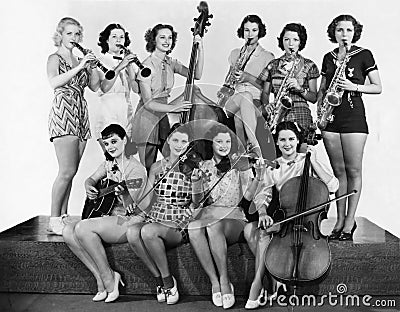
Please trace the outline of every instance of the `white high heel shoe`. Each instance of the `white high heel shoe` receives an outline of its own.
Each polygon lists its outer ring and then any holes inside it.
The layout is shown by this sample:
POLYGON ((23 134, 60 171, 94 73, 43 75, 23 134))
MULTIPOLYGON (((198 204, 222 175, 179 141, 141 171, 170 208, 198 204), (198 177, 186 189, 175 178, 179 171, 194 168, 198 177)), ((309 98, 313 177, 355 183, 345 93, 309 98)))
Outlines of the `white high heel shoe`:
POLYGON ((259 297, 255 300, 248 299, 245 306, 245 309, 250 309, 248 310, 255 309, 256 309, 260 306, 262 306, 266 305, 267 301, 266 299, 267 293, 262 287, 259 297))
POLYGON ((224 310, 225 309, 231 308, 235 303, 234 288, 234 287, 231 282, 230 285, 232 292, 231 294, 226 294, 222 295, 222 300, 224 310))
POLYGON ((286 284, 282 283, 277 281, 276 283, 276 287, 275 292, 271 295, 267 296, 267 301, 274 300, 276 300, 278 296, 278 292, 280 287, 282 286, 284 291, 287 292, 287 289, 286 284))
POLYGON ((222 295, 220 291, 219 292, 213 293, 212 294, 212 301, 215 306, 219 307, 223 306, 222 299, 222 295))
POLYGON ((125 285, 121 279, 121 277, 119 273, 114 271, 114 288, 112 292, 110 292, 105 300, 106 303, 112 302, 116 300, 119 296, 119 284, 121 283, 122 286, 126 286, 125 285))
POLYGON ((94 302, 102 301, 106 299, 107 297, 107 291, 105 290, 101 292, 100 291, 98 292, 97 293, 92 299, 94 302))

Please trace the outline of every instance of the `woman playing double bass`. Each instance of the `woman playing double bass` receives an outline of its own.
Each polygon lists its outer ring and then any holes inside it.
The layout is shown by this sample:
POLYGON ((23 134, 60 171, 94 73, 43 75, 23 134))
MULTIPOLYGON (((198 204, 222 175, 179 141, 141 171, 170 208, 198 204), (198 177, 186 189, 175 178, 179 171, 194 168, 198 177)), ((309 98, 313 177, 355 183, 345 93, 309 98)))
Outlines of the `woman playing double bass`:
MULTIPOLYGON (((261 227, 254 231, 250 231, 250 228, 258 225, 253 223, 246 224, 245 233, 252 233, 252 236, 244 235, 249 242, 256 242, 257 257, 261 257, 257 261, 258 265, 256 269, 256 274, 251 286, 249 297, 246 308, 251 309, 259 306, 259 298, 264 297, 264 291, 262 283, 262 278, 265 272, 265 268, 263 256, 270 242, 271 237, 267 234, 263 228, 273 224, 272 217, 267 215, 267 209, 271 202, 273 185, 280 192, 284 184, 290 179, 301 175, 303 171, 306 154, 297 152, 302 141, 301 132, 298 126, 293 122, 288 121, 279 123, 276 128, 275 138, 276 144, 283 155, 276 159, 280 166, 274 169, 270 168, 262 169, 261 177, 256 193, 254 200, 259 216, 258 226, 261 227)), ((338 180, 318 159, 314 147, 308 146, 308 151, 311 155, 310 157, 313 175, 321 180, 327 185, 329 192, 334 193, 338 188, 339 184, 338 180)))
MULTIPOLYGON (((168 104, 168 98, 174 85, 174 74, 176 73, 187 78, 188 72, 188 68, 179 61, 168 56, 174 48, 176 43, 177 34, 171 25, 163 24, 158 24, 145 33, 146 50, 152 54, 143 61, 143 65, 151 69, 151 75, 145 78, 140 75, 138 77, 141 96, 135 115, 132 126, 132 134, 133 140, 138 146, 139 158, 149 172, 152 164, 156 161, 157 153, 162 147, 169 130, 168 123, 166 128, 160 128, 160 120, 168 113, 180 113, 189 111, 193 105, 190 102, 184 101, 172 104, 168 104)), ((201 36, 197 36, 193 39, 198 43, 198 57, 195 72, 195 79, 200 79, 202 75, 203 65, 203 48, 201 36)))

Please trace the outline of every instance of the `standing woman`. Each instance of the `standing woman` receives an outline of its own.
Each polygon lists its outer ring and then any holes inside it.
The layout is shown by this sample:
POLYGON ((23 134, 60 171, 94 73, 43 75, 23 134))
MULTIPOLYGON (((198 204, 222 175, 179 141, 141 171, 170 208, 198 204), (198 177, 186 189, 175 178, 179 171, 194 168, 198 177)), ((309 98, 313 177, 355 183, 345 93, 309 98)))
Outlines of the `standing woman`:
MULTIPOLYGON (((158 149, 161 150, 166 137, 169 132, 169 123, 167 117, 167 113, 182 113, 190 110, 192 103, 183 101, 172 104, 168 104, 168 98, 174 85, 174 73, 186 77, 188 73, 188 68, 184 66, 181 62, 168 56, 174 48, 177 40, 177 34, 171 25, 163 24, 158 24, 145 32, 146 50, 152 54, 143 61, 143 65, 151 69, 151 75, 145 78, 140 75, 138 77, 141 98, 134 117, 132 134, 134 142, 138 145, 138 149, 140 160, 149 172, 151 165, 156 161, 158 149), (161 118, 163 126, 160 127, 161 118)), ((199 50, 197 63, 195 70, 195 79, 200 79, 202 74, 204 59, 203 46, 200 36, 196 36, 194 40, 200 44, 197 45, 199 50)))
POLYGON ((166 253, 167 249, 174 248, 188 241, 187 226, 191 217, 188 208, 192 200, 191 178, 181 171, 177 162, 181 154, 185 152, 190 140, 190 132, 188 127, 175 123, 166 141, 166 157, 154 163, 151 167, 145 193, 150 193, 149 202, 154 194, 155 200, 150 210, 145 223, 133 225, 128 230, 127 236, 130 245, 135 252, 143 261, 154 277, 158 302, 178 303, 179 295, 177 281, 171 274, 166 253), (153 187, 154 191, 150 192, 153 187))
POLYGON ((363 26, 351 15, 340 15, 329 24, 327 32, 331 42, 337 43, 338 47, 324 56, 322 67, 322 77, 320 89, 318 95, 318 111, 320 111, 325 93, 330 85, 337 67, 345 57, 349 57, 345 71, 345 77, 340 77, 338 81, 338 87, 345 91, 342 96, 342 104, 333 109, 334 119, 322 132, 323 139, 334 173, 339 178, 340 186, 336 196, 342 195, 351 190, 358 190, 356 194, 346 199, 337 202, 337 220, 329 239, 352 240, 354 232, 356 228, 355 215, 362 187, 362 163, 364 148, 368 133, 368 129, 362 97, 362 93, 371 94, 381 94, 382 88, 379 73, 374 59, 370 50, 353 45, 360 39, 363 26), (370 83, 365 84, 367 76, 370 83))
POLYGON ((239 204, 243 196, 249 201, 254 196, 246 188, 253 184, 251 169, 240 171, 235 168, 231 169, 230 156, 233 150, 234 137, 231 131, 225 126, 221 124, 216 124, 206 134, 206 145, 205 152, 207 160, 200 164, 199 169, 194 169, 192 176, 194 198, 194 206, 199 203, 215 184, 205 205, 196 215, 196 220, 189 223, 189 235, 190 241, 202 266, 209 278, 211 283, 212 303, 217 306, 222 306, 226 309, 231 307, 235 304, 234 288, 229 278, 227 264, 227 246, 238 242, 246 222, 245 215, 239 204))
POLYGON ((98 44, 101 48, 101 52, 104 54, 100 59, 103 64, 108 68, 113 69, 116 74, 112 80, 105 79, 104 73, 99 70, 100 84, 100 88, 99 92, 100 102, 97 119, 95 126, 96 136, 103 150, 105 149, 100 138, 100 133, 108 124, 119 124, 124 128, 128 136, 128 141, 131 137, 131 132, 133 113, 130 90, 138 94, 138 85, 136 78, 138 67, 132 63, 135 57, 133 53, 121 55, 121 46, 128 47, 131 41, 129 35, 121 25, 112 23, 108 25, 100 34, 98 44))
POLYGON ((229 115, 237 115, 242 121, 246 136, 251 146, 256 148, 255 152, 260 156, 259 143, 256 137, 257 117, 261 117, 261 104, 260 99, 262 87, 257 79, 261 71, 275 57, 272 53, 264 49, 258 41, 266 35, 266 27, 259 16, 255 15, 247 15, 243 20, 237 32, 238 37, 244 39, 246 43, 243 47, 232 50, 228 58, 230 67, 227 78, 231 75, 232 71, 237 82, 235 88, 235 93, 226 104, 225 109, 229 115), (244 62, 240 68, 236 68, 238 60, 242 54, 244 62))
POLYGON ((91 137, 87 104, 84 95, 84 89, 87 85, 93 92, 99 88, 99 78, 97 72, 93 67, 95 59, 93 54, 89 53, 79 60, 72 54, 73 42, 79 43, 82 39, 83 28, 77 20, 69 17, 61 18, 57 26, 56 32, 53 38, 57 51, 49 56, 47 64, 47 75, 51 86, 54 90, 55 95, 49 117, 49 132, 50 140, 54 145, 59 167, 58 174, 54 182, 52 190, 51 215, 48 231, 61 236, 64 225, 63 217, 66 216, 73 177, 76 173, 88 139, 91 137))
POLYGON ((266 111, 270 112, 275 109, 274 105, 269 103, 270 92, 273 92, 276 98, 284 80, 288 76, 286 84, 283 91, 286 90, 288 95, 292 102, 292 108, 288 113, 283 120, 297 122, 306 131, 313 122, 308 102, 315 103, 317 99, 317 79, 319 76, 319 70, 313 61, 302 56, 298 53, 303 50, 306 44, 307 38, 307 33, 305 27, 298 23, 289 23, 283 29, 278 39, 278 47, 285 52, 282 56, 270 62, 263 71, 259 78, 265 81, 262 97, 263 104, 269 106, 266 111), (289 75, 293 65, 295 66, 293 75, 289 75))

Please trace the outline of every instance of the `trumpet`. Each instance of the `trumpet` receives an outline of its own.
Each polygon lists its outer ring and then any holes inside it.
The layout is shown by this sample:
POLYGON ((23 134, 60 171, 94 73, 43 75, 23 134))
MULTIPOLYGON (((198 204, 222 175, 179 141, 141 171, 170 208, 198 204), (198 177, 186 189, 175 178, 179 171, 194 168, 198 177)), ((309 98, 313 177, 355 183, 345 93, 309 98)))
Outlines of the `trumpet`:
MULTIPOLYGON (((115 76, 115 72, 112 70, 107 69, 97 58, 95 61, 95 65, 105 73, 105 78, 108 80, 110 80, 114 78, 115 76)), ((73 45, 85 55, 89 53, 91 51, 88 49, 86 49, 82 47, 82 46, 75 42, 71 42, 73 45)))
MULTIPOLYGON (((141 75, 142 76, 145 78, 151 75, 151 69, 147 67, 143 67, 145 66, 139 61, 139 59, 135 56, 133 60, 134 63, 139 67, 141 75)), ((124 53, 125 55, 132 54, 132 53, 129 49, 124 46, 120 44, 117 44, 117 47, 121 49, 121 53, 124 53)))

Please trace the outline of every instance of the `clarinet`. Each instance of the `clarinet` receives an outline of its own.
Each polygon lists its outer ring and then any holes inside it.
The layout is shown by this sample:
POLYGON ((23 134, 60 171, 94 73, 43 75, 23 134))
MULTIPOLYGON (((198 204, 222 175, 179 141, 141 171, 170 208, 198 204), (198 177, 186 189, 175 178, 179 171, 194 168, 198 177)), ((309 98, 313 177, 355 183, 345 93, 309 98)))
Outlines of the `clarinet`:
MULTIPOLYGON (((134 57, 133 62, 139 67, 141 75, 142 76, 145 78, 151 75, 151 69, 147 67, 144 67, 144 66, 139 60, 137 57, 134 57)), ((131 51, 127 48, 124 46, 120 44, 118 44, 117 47, 121 49, 121 53, 123 53, 126 55, 131 54, 131 51)))
MULTIPOLYGON (((107 69, 97 58, 95 61, 96 66, 105 73, 105 78, 108 80, 110 80, 114 78, 115 76, 115 72, 112 70, 107 69)), ((82 46, 75 42, 72 42, 73 45, 85 55, 89 53, 91 51, 88 49, 86 49, 82 47, 82 46)))

